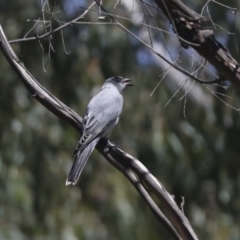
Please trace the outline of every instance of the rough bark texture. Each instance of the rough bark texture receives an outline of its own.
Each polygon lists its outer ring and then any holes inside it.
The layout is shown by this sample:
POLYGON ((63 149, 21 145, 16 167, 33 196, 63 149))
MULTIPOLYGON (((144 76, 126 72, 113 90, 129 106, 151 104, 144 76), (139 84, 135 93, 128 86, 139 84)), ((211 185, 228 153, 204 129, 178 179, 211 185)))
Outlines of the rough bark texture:
POLYGON ((179 41, 181 42, 182 46, 186 48, 190 46, 195 49, 195 50, 215 67, 219 74, 221 80, 229 80, 235 87, 240 92, 240 70, 239 65, 235 59, 231 55, 225 47, 219 42, 215 38, 213 30, 207 28, 203 26, 203 23, 209 20, 189 8, 185 5, 179 0, 154 0, 157 5, 161 9, 172 25, 174 30, 179 37, 179 41))

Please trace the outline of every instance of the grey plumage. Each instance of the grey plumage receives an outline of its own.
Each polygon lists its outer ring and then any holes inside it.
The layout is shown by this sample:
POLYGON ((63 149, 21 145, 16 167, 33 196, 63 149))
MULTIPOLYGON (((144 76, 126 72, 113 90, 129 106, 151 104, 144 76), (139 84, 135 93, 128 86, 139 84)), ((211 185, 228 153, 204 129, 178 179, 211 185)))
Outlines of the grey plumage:
POLYGON ((91 100, 89 103, 83 119, 82 126, 82 135, 74 152, 73 153, 75 160, 66 181, 66 185, 74 185, 76 184, 83 169, 91 153, 100 139, 101 137, 105 137, 112 128, 117 124, 120 113, 121 114, 123 103, 123 98, 121 94, 123 89, 128 86, 131 86, 130 79, 121 77, 113 77, 106 80, 102 87, 100 92, 95 96, 91 100))

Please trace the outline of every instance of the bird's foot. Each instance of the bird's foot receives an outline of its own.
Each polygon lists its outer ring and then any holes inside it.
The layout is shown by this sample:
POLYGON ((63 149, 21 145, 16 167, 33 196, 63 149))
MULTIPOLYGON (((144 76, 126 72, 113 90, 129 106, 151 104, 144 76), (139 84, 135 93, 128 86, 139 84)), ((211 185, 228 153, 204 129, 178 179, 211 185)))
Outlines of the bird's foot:
POLYGON ((107 154, 113 149, 111 148, 119 148, 119 145, 115 144, 116 143, 111 143, 108 141, 104 149, 104 153, 107 154))

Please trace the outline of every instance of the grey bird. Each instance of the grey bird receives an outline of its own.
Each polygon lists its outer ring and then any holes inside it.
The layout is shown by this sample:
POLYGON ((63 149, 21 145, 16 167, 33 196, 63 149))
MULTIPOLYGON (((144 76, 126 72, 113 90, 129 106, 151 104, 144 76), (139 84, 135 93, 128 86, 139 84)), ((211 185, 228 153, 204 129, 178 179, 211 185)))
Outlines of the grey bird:
POLYGON ((128 86, 132 86, 131 79, 118 76, 116 77, 112 77, 106 80, 103 85, 99 93, 92 98, 89 103, 82 121, 82 135, 73 154, 75 160, 66 181, 66 185, 74 185, 76 184, 85 165, 91 153, 100 139, 101 138, 106 136, 109 132, 117 123, 120 115, 122 111, 123 103, 122 91, 128 86))

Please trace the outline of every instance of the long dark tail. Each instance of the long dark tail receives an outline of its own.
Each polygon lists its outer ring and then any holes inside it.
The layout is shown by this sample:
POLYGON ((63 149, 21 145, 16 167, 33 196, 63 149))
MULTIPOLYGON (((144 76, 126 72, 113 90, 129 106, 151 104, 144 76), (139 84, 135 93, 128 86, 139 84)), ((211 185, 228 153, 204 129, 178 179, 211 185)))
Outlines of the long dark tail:
POLYGON ((99 140, 99 138, 96 138, 86 146, 83 150, 78 152, 76 158, 70 171, 68 177, 66 181, 66 186, 71 184, 74 185, 76 184, 85 165, 90 155, 94 149, 99 140))

